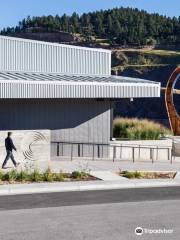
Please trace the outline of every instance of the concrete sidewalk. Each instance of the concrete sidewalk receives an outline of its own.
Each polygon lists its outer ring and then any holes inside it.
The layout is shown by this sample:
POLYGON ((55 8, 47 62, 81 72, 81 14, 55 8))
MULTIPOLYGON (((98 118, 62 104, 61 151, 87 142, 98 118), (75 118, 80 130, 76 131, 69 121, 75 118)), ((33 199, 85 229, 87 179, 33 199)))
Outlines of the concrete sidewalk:
POLYGON ((155 179, 149 181, 141 180, 131 180, 124 182, 126 181, 104 181, 96 180, 98 181, 76 182, 71 182, 49 183, 43 183, 23 184, 1 185, 0 188, 0 195, 6 195, 27 194, 31 194, 59 192, 76 191, 98 190, 109 190, 114 189, 133 188, 137 188, 158 187, 162 187, 179 186, 180 188, 180 181, 178 180, 153 180, 155 179))
MULTIPOLYGON (((48 163, 40 162, 36 162, 36 167, 41 171, 42 171, 46 170, 48 166, 50 167, 53 172, 57 172, 61 171, 69 173, 76 170, 83 171, 105 171, 118 172, 121 170, 128 170, 141 171, 145 170, 152 171, 180 171, 180 157, 171 163, 170 161, 154 161, 156 162, 152 163, 149 161, 137 161, 133 163, 132 161, 125 160, 121 160, 113 162, 112 160, 95 160, 77 159, 72 161, 68 160, 53 160, 48 163)), ((7 165, 7 169, 1 171, 8 171, 14 168, 10 160, 7 165)), ((18 168, 19 170, 24 167, 22 162, 18 168)))
MULTIPOLYGON (((119 172, 119 170, 136 170, 141 171, 139 170, 158 171, 180 171, 180 158, 178 158, 172 164, 168 161, 161 162, 159 161, 152 164, 151 162, 147 161, 148 162, 143 162, 141 161, 133 163, 132 161, 125 161, 121 160, 113 162, 114 161, 106 160, 100 160, 96 161, 90 160, 82 160, 84 159, 69 161, 71 160, 67 160, 61 161, 63 160, 55 161, 51 161, 50 165, 51 169, 55 172, 59 172, 61 170, 64 172, 71 172, 75 170, 96 171, 104 171, 119 172)), ((45 169, 45 165, 44 167, 42 163, 39 167, 45 169)))

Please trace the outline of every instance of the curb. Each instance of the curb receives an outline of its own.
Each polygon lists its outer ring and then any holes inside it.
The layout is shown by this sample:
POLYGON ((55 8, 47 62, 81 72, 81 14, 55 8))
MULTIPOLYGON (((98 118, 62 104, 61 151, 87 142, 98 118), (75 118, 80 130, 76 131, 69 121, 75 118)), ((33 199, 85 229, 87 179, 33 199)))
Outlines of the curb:
POLYGON ((67 183, 44 183, 22 184, 16 184, 5 186, 7 185, 0 186, 0 196, 9 195, 17 195, 32 194, 45 193, 62 192, 81 191, 102 190, 106 190, 136 188, 142 188, 163 187, 172 187, 179 186, 180 188, 180 179, 179 181, 171 180, 173 181, 168 181, 138 182, 140 183, 134 182, 130 182, 108 181, 103 181, 97 180, 95 181, 90 181, 86 183, 82 182, 73 182, 73 184, 67 183))

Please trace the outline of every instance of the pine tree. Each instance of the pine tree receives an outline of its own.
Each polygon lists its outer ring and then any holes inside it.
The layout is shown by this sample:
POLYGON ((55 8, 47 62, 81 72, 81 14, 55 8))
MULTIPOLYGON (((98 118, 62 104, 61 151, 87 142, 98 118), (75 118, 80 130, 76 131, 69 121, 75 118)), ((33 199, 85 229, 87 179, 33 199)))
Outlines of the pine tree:
POLYGON ((180 17, 177 18, 175 17, 172 18, 163 16, 158 14, 150 14, 143 10, 141 11, 137 9, 128 8, 124 8, 115 8, 111 10, 99 11, 83 14, 80 17, 77 13, 73 13, 70 17, 65 14, 61 16, 58 15, 54 16, 48 15, 50 16, 32 17, 28 16, 27 18, 22 19, 17 26, 10 28, 3 29, 0 33, 6 35, 11 35, 11 33, 24 32, 29 28, 31 28, 31 31, 36 31, 39 27, 43 32, 62 31, 73 33, 78 33, 84 36, 89 42, 92 37, 108 38, 110 43, 129 44, 142 45, 149 41, 149 39, 153 39, 156 43, 161 44, 180 44, 180 17))

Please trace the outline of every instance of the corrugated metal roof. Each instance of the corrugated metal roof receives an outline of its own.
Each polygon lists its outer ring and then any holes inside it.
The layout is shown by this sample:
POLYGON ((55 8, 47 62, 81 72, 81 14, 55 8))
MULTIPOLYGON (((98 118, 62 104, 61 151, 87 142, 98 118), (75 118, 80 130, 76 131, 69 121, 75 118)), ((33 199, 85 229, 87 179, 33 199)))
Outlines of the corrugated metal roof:
POLYGON ((123 77, 119 76, 99 77, 91 76, 65 75, 48 73, 36 73, 14 72, 0 72, 0 98, 112 98, 125 98, 160 97, 160 83, 140 79, 123 77))
POLYGON ((110 83, 142 83, 147 84, 145 83, 160 84, 157 82, 155 82, 147 80, 137 78, 133 78, 121 76, 114 76, 102 77, 98 76, 74 75, 69 75, 46 73, 39 73, 19 72, 0 72, 0 80, 13 80, 32 81, 50 81, 69 82, 85 82, 110 83))

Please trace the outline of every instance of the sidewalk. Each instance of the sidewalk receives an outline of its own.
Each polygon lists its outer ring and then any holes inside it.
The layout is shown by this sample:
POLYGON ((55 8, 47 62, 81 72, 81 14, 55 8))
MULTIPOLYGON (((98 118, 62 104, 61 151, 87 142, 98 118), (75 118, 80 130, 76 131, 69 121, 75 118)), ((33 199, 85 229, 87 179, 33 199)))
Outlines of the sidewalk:
MULTIPOLYGON (((61 161, 63 160, 54 161, 51 161, 50 165, 51 169, 55 172, 59 172, 61 170, 65 172, 71 172, 75 170, 81 170, 102 171, 106 171, 119 172, 119 170, 138 170, 159 171, 180 171, 180 158, 177 158, 171 165, 170 161, 162 162, 160 161, 152 163, 148 161, 149 162, 143 162, 141 161, 133 163, 132 161, 125 161, 121 160, 113 162, 114 161, 108 160, 95 160, 97 161, 89 160, 82 160, 84 159, 70 161, 70 160, 61 161)), ((44 167, 42 163, 40 166, 41 168, 45 168, 45 165, 44 167)))
MULTIPOLYGON (((121 170, 128 170, 141 171, 145 170, 150 171, 180 171, 180 158, 179 156, 171 165, 171 162, 167 160, 168 161, 160 161, 156 162, 156 161, 153 163, 149 161, 137 161, 133 163, 132 161, 128 160, 121 160, 113 162, 112 160, 92 160, 80 159, 69 161, 71 160, 53 160, 49 162, 51 163, 43 162, 37 162, 36 167, 41 171, 43 171, 47 169, 47 167, 50 167, 53 172, 61 172, 59 171, 68 172, 72 173, 71 172, 76 170, 83 171, 105 171, 118 172, 121 170)), ((7 169, 2 171, 8 171, 14 168, 12 163, 10 161, 7 165, 7 169)), ((18 168, 19 169, 24 168, 22 162, 18 168)))

